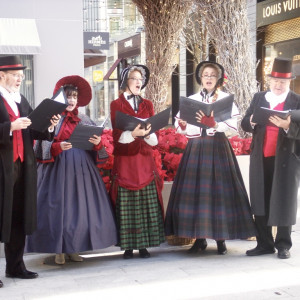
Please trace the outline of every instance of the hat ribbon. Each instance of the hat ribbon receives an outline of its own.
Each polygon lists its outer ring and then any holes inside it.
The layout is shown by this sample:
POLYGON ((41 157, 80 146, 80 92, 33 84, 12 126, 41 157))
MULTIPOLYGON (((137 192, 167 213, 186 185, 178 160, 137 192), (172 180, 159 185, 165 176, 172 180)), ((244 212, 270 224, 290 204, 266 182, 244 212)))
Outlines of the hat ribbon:
POLYGON ((273 72, 272 71, 271 76, 275 77, 279 77, 288 78, 292 76, 292 73, 285 73, 273 72))
POLYGON ((17 67, 23 67, 23 65, 22 64, 18 64, 16 65, 8 65, 0 66, 0 68, 3 68, 14 67, 12 68, 17 67))

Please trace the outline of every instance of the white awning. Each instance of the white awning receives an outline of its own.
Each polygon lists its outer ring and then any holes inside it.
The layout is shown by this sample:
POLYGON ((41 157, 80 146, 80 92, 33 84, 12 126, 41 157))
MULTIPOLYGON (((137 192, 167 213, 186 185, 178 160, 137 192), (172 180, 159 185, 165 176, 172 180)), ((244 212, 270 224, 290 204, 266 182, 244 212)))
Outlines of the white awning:
POLYGON ((0 54, 36 54, 41 52, 41 45, 37 29, 36 23, 34 19, 24 19, 4 18, 0 18, 0 54))

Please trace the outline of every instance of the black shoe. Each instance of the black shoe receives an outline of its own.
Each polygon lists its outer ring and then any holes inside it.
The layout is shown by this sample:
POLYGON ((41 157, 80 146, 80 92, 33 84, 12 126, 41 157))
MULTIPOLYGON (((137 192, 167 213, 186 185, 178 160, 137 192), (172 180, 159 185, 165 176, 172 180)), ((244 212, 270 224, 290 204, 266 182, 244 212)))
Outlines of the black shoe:
POLYGON ((6 272, 6 277, 11 278, 29 279, 34 279, 38 277, 38 274, 34 272, 29 271, 25 269, 26 270, 24 270, 17 272, 12 273, 6 272))
POLYGON ((286 259, 290 258, 290 253, 288 249, 282 248, 283 249, 278 249, 278 258, 282 259, 286 259))
POLYGON ((133 250, 131 249, 129 250, 125 250, 124 254, 123 255, 124 260, 125 259, 129 259, 133 258, 133 250))
POLYGON ((150 253, 148 252, 146 248, 142 249, 139 249, 139 254, 141 258, 149 258, 150 257, 150 253))
POLYGON ((218 254, 225 255, 227 252, 227 248, 225 242, 226 241, 217 241, 217 248, 218 254))
POLYGON ((207 243, 206 239, 196 239, 196 240, 193 245, 188 251, 190 253, 197 253, 201 248, 201 250, 205 250, 207 247, 207 243))
POLYGON ((3 283, 0 279, 0 288, 4 287, 3 286, 3 283))
POLYGON ((257 247, 250 250, 246 251, 246 255, 249 256, 256 256, 268 254, 272 254, 275 253, 275 249, 273 248, 267 249, 257 246, 257 247))

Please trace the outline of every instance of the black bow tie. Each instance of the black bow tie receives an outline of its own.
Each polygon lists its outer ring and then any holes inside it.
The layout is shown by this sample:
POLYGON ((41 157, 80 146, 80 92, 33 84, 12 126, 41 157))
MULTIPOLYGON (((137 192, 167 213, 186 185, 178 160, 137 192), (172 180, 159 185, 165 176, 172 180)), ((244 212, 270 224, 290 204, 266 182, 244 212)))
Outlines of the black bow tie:
POLYGON ((133 98, 134 106, 134 111, 136 112, 138 111, 139 103, 139 96, 132 94, 131 94, 127 96, 127 100, 131 100, 129 99, 133 98))
POLYGON ((131 94, 127 96, 127 100, 131 100, 130 99, 136 96, 133 94, 131 94))

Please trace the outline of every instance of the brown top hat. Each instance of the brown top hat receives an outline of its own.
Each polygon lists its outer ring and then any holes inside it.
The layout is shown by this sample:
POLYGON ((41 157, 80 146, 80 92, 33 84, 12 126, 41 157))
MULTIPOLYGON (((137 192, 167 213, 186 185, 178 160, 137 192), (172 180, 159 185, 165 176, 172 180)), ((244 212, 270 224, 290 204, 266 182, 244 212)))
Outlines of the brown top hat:
POLYGON ((0 57, 0 71, 15 70, 23 70, 28 67, 22 65, 20 58, 17 56, 2 56, 4 57, 0 57))
POLYGON ((67 76, 62 78, 56 83, 53 94, 54 94, 62 87, 68 86, 73 86, 77 88, 78 94, 78 100, 77 105, 80 106, 86 106, 91 101, 92 97, 92 90, 90 85, 87 80, 80 76, 76 75, 70 75, 72 76, 67 76))
POLYGON ((292 76, 292 61, 291 59, 283 58, 275 58, 273 65, 271 74, 268 74, 269 77, 283 79, 294 79, 295 77, 296 76, 292 76))

